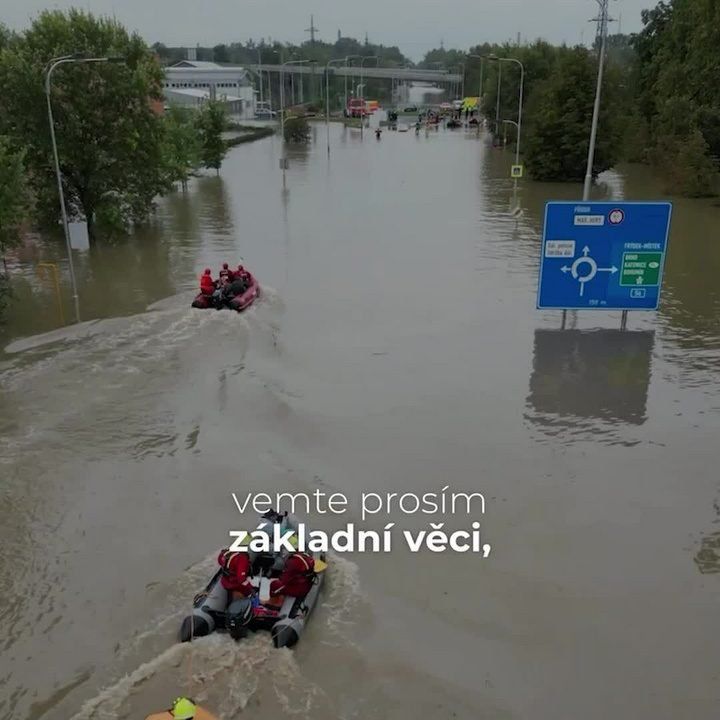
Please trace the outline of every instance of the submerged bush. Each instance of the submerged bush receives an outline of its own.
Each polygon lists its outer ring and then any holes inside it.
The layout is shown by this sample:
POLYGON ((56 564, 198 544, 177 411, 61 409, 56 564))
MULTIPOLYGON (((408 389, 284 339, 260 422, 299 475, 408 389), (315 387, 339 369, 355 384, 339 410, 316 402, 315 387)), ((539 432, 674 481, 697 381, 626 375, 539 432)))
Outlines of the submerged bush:
POLYGON ((286 142, 307 142, 310 138, 310 130, 308 122, 304 117, 291 116, 291 117, 286 118, 284 126, 284 138, 286 142))

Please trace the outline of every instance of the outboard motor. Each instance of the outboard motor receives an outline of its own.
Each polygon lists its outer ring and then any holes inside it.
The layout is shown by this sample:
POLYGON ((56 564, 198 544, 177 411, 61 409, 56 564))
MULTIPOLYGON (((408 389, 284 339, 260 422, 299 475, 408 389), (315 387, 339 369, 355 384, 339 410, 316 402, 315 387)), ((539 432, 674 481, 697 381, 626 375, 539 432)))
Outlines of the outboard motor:
POLYGON ((212 616, 202 610, 194 610, 192 615, 185 618, 182 623, 180 631, 180 642, 190 642, 194 638, 208 636, 215 628, 215 622, 212 616))
POLYGON ((253 617, 253 604, 251 598, 243 598, 232 601, 226 612, 226 627, 231 637, 237 641, 247 636, 248 629, 253 617))
POLYGON ((284 618, 278 621, 272 628, 271 633, 275 648, 292 647, 297 643, 304 628, 304 620, 299 614, 293 618, 284 618))

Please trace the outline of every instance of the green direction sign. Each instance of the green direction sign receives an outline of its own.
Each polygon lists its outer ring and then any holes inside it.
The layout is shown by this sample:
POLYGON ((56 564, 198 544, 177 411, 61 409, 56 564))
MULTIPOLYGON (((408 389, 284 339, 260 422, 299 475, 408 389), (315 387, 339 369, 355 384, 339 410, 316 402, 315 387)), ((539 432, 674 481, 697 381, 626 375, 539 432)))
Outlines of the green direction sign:
POLYGON ((658 286, 662 261, 662 252, 625 252, 623 256, 620 281, 620 286, 658 286))

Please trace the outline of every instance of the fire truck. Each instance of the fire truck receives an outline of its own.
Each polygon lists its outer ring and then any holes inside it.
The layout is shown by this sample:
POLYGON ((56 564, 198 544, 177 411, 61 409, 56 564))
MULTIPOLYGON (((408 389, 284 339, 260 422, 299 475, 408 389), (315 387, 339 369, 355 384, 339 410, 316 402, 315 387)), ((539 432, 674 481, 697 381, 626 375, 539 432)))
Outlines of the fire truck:
POLYGON ((352 118, 366 117, 370 114, 368 110, 366 101, 362 98, 349 98, 345 113, 345 117, 354 117, 352 118))

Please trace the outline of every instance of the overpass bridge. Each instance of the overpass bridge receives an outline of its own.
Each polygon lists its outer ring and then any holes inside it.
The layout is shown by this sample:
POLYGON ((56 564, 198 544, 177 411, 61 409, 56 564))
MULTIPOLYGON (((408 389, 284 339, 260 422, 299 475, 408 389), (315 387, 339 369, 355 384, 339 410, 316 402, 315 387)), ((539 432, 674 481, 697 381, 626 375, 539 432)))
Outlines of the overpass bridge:
MULTIPOLYGON (((361 74, 364 79, 385 79, 397 81, 440 83, 460 83, 463 75, 445 71, 416 68, 402 68, 382 67, 351 65, 347 67, 335 63, 329 67, 329 73, 335 77, 360 77, 361 74)), ((325 65, 304 63, 299 65, 295 64, 282 65, 276 64, 245 65, 246 69, 251 72, 283 73, 287 75, 294 74, 315 76, 324 75, 326 69, 325 65)))

